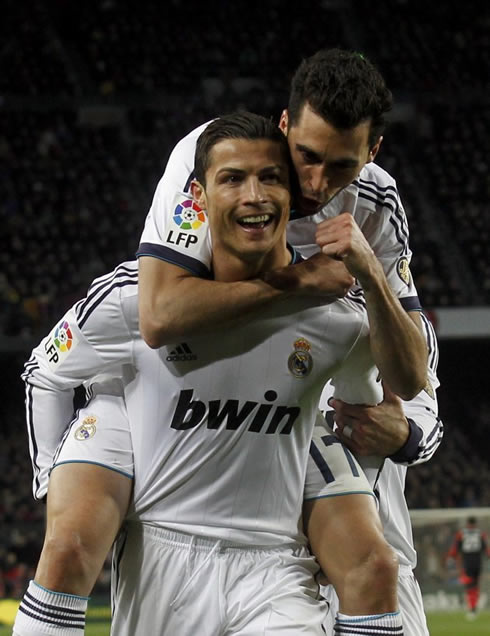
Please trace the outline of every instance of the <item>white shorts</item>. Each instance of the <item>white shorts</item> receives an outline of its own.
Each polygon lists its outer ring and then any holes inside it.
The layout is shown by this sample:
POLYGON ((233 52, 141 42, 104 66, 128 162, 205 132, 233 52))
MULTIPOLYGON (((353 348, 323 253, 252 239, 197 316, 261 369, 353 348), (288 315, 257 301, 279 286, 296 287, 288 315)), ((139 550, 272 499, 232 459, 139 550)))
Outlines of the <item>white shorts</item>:
POLYGON ((134 478, 134 464, 131 437, 124 398, 122 381, 118 379, 89 387, 94 396, 87 405, 80 409, 64 436, 56 452, 52 467, 67 463, 87 463, 96 464, 117 471, 130 478, 134 478))
POLYGON ((245 547, 201 537, 184 534, 130 521, 114 546, 113 563, 113 613, 111 633, 117 636, 133 636, 137 634, 157 634, 161 636, 215 636, 222 634, 245 636, 295 636, 299 633, 314 636, 324 636, 322 626, 328 606, 319 595, 319 589, 313 577, 319 568, 304 546, 288 545, 275 548, 265 547, 245 547))
POLYGON ((315 427, 309 454, 303 499, 306 501, 320 498, 350 494, 367 494, 374 496, 373 491, 365 474, 359 463, 354 456, 342 443, 327 423, 323 421, 315 427))
MULTIPOLYGON (((404 633, 408 636, 430 636, 425 615, 422 596, 420 588, 411 569, 407 566, 400 566, 398 581, 398 599, 402 620, 404 633)), ((335 617, 338 611, 338 599, 333 586, 321 587, 322 594, 329 604, 330 608, 324 623, 326 634, 334 634, 333 630, 335 621, 335 617)))
POLYGON ((403 621, 404 633, 411 636, 430 636, 425 615, 421 590, 412 570, 407 566, 400 566, 400 570, 398 578, 398 599, 403 621))

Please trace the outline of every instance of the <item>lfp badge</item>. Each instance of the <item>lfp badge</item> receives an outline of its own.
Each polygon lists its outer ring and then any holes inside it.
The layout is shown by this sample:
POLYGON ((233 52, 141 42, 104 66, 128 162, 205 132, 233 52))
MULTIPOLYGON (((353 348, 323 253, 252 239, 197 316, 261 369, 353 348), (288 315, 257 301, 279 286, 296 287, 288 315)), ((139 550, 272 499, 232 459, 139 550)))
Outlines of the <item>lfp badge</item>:
POLYGON ((44 343, 44 347, 47 363, 52 370, 56 370, 63 361, 71 354, 78 344, 78 339, 68 321, 63 319, 52 331, 44 343))
POLYGON ((62 352, 67 352, 71 349, 73 341, 73 335, 70 327, 68 321, 64 321, 56 328, 53 340, 56 347, 62 352))
POLYGON ((190 199, 187 199, 178 204, 175 209, 173 219, 176 224, 183 230, 197 230, 202 224, 206 222, 206 215, 196 202, 190 199))

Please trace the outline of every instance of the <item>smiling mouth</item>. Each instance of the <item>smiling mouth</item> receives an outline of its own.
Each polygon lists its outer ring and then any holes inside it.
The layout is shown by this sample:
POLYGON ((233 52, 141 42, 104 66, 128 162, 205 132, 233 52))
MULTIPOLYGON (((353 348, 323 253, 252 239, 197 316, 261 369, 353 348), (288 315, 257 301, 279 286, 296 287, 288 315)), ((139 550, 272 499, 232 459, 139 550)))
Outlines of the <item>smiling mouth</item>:
POLYGON ((242 218, 238 220, 238 224, 245 229, 253 230, 256 229, 263 229, 272 223, 274 217, 270 214, 262 214, 258 215, 252 215, 242 218))

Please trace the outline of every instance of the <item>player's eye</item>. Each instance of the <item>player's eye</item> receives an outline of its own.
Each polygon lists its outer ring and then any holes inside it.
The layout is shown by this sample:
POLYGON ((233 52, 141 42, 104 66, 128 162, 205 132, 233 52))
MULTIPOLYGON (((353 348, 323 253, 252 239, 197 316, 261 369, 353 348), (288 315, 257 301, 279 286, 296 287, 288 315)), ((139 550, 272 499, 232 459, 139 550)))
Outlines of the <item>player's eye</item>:
POLYGON ((305 164, 316 164, 321 163, 321 159, 314 153, 310 151, 306 150, 301 150, 300 153, 305 164))
POLYGON ((223 176, 222 181, 223 183, 232 184, 238 184, 242 182, 243 178, 241 175, 237 174, 227 174, 223 176))
POLYGON ((282 180, 279 174, 277 173, 267 173, 261 177, 261 181, 264 183, 271 184, 277 184, 282 182, 282 180))

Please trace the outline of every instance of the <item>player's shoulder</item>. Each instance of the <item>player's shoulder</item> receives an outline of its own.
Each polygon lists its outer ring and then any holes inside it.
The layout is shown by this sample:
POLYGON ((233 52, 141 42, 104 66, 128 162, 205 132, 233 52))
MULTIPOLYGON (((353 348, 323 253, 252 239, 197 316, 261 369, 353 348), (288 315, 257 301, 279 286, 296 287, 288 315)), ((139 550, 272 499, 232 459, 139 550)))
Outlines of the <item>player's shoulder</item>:
POLYGON ((94 279, 88 289, 86 296, 75 304, 74 309, 79 328, 82 329, 87 322, 96 315, 104 314, 108 320, 120 317, 122 306, 125 301, 137 302, 138 268, 137 260, 120 263, 110 272, 94 279))
POLYGON ((365 164, 360 173, 358 179, 360 185, 365 186, 371 185, 380 189, 384 188, 387 189, 392 188, 396 189, 396 181, 394 177, 378 164, 374 162, 370 162, 365 164))
POLYGON ((176 146, 174 147, 174 151, 183 151, 190 147, 195 147, 197 140, 200 135, 205 129, 213 120, 209 120, 195 128, 177 142, 176 146))
POLYGON ((87 296, 97 290, 103 290, 106 292, 110 290, 121 289, 125 287, 131 287, 135 284, 137 284, 138 270, 138 260, 132 260, 120 263, 110 272, 95 278, 89 286, 87 296))
MULTIPOLYGON (((211 122, 208 121, 189 132, 185 137, 180 139, 171 151, 165 170, 157 185, 152 206, 152 209, 161 199, 165 200, 167 196, 172 197, 176 191, 181 193, 188 192, 194 175, 194 171, 195 151, 198 137, 211 122)), ((158 209, 159 203, 155 209, 158 209)))
POLYGON ((380 206, 387 206, 391 207, 394 203, 399 203, 399 197, 395 179, 384 169, 374 162, 370 162, 363 167, 358 177, 352 185, 358 190, 358 196, 360 200, 364 200, 373 204, 380 206))
POLYGON ((171 153, 169 160, 169 164, 171 165, 176 162, 189 164, 189 166, 193 169, 196 144, 199 137, 212 120, 209 120, 194 129, 178 141, 171 153))

